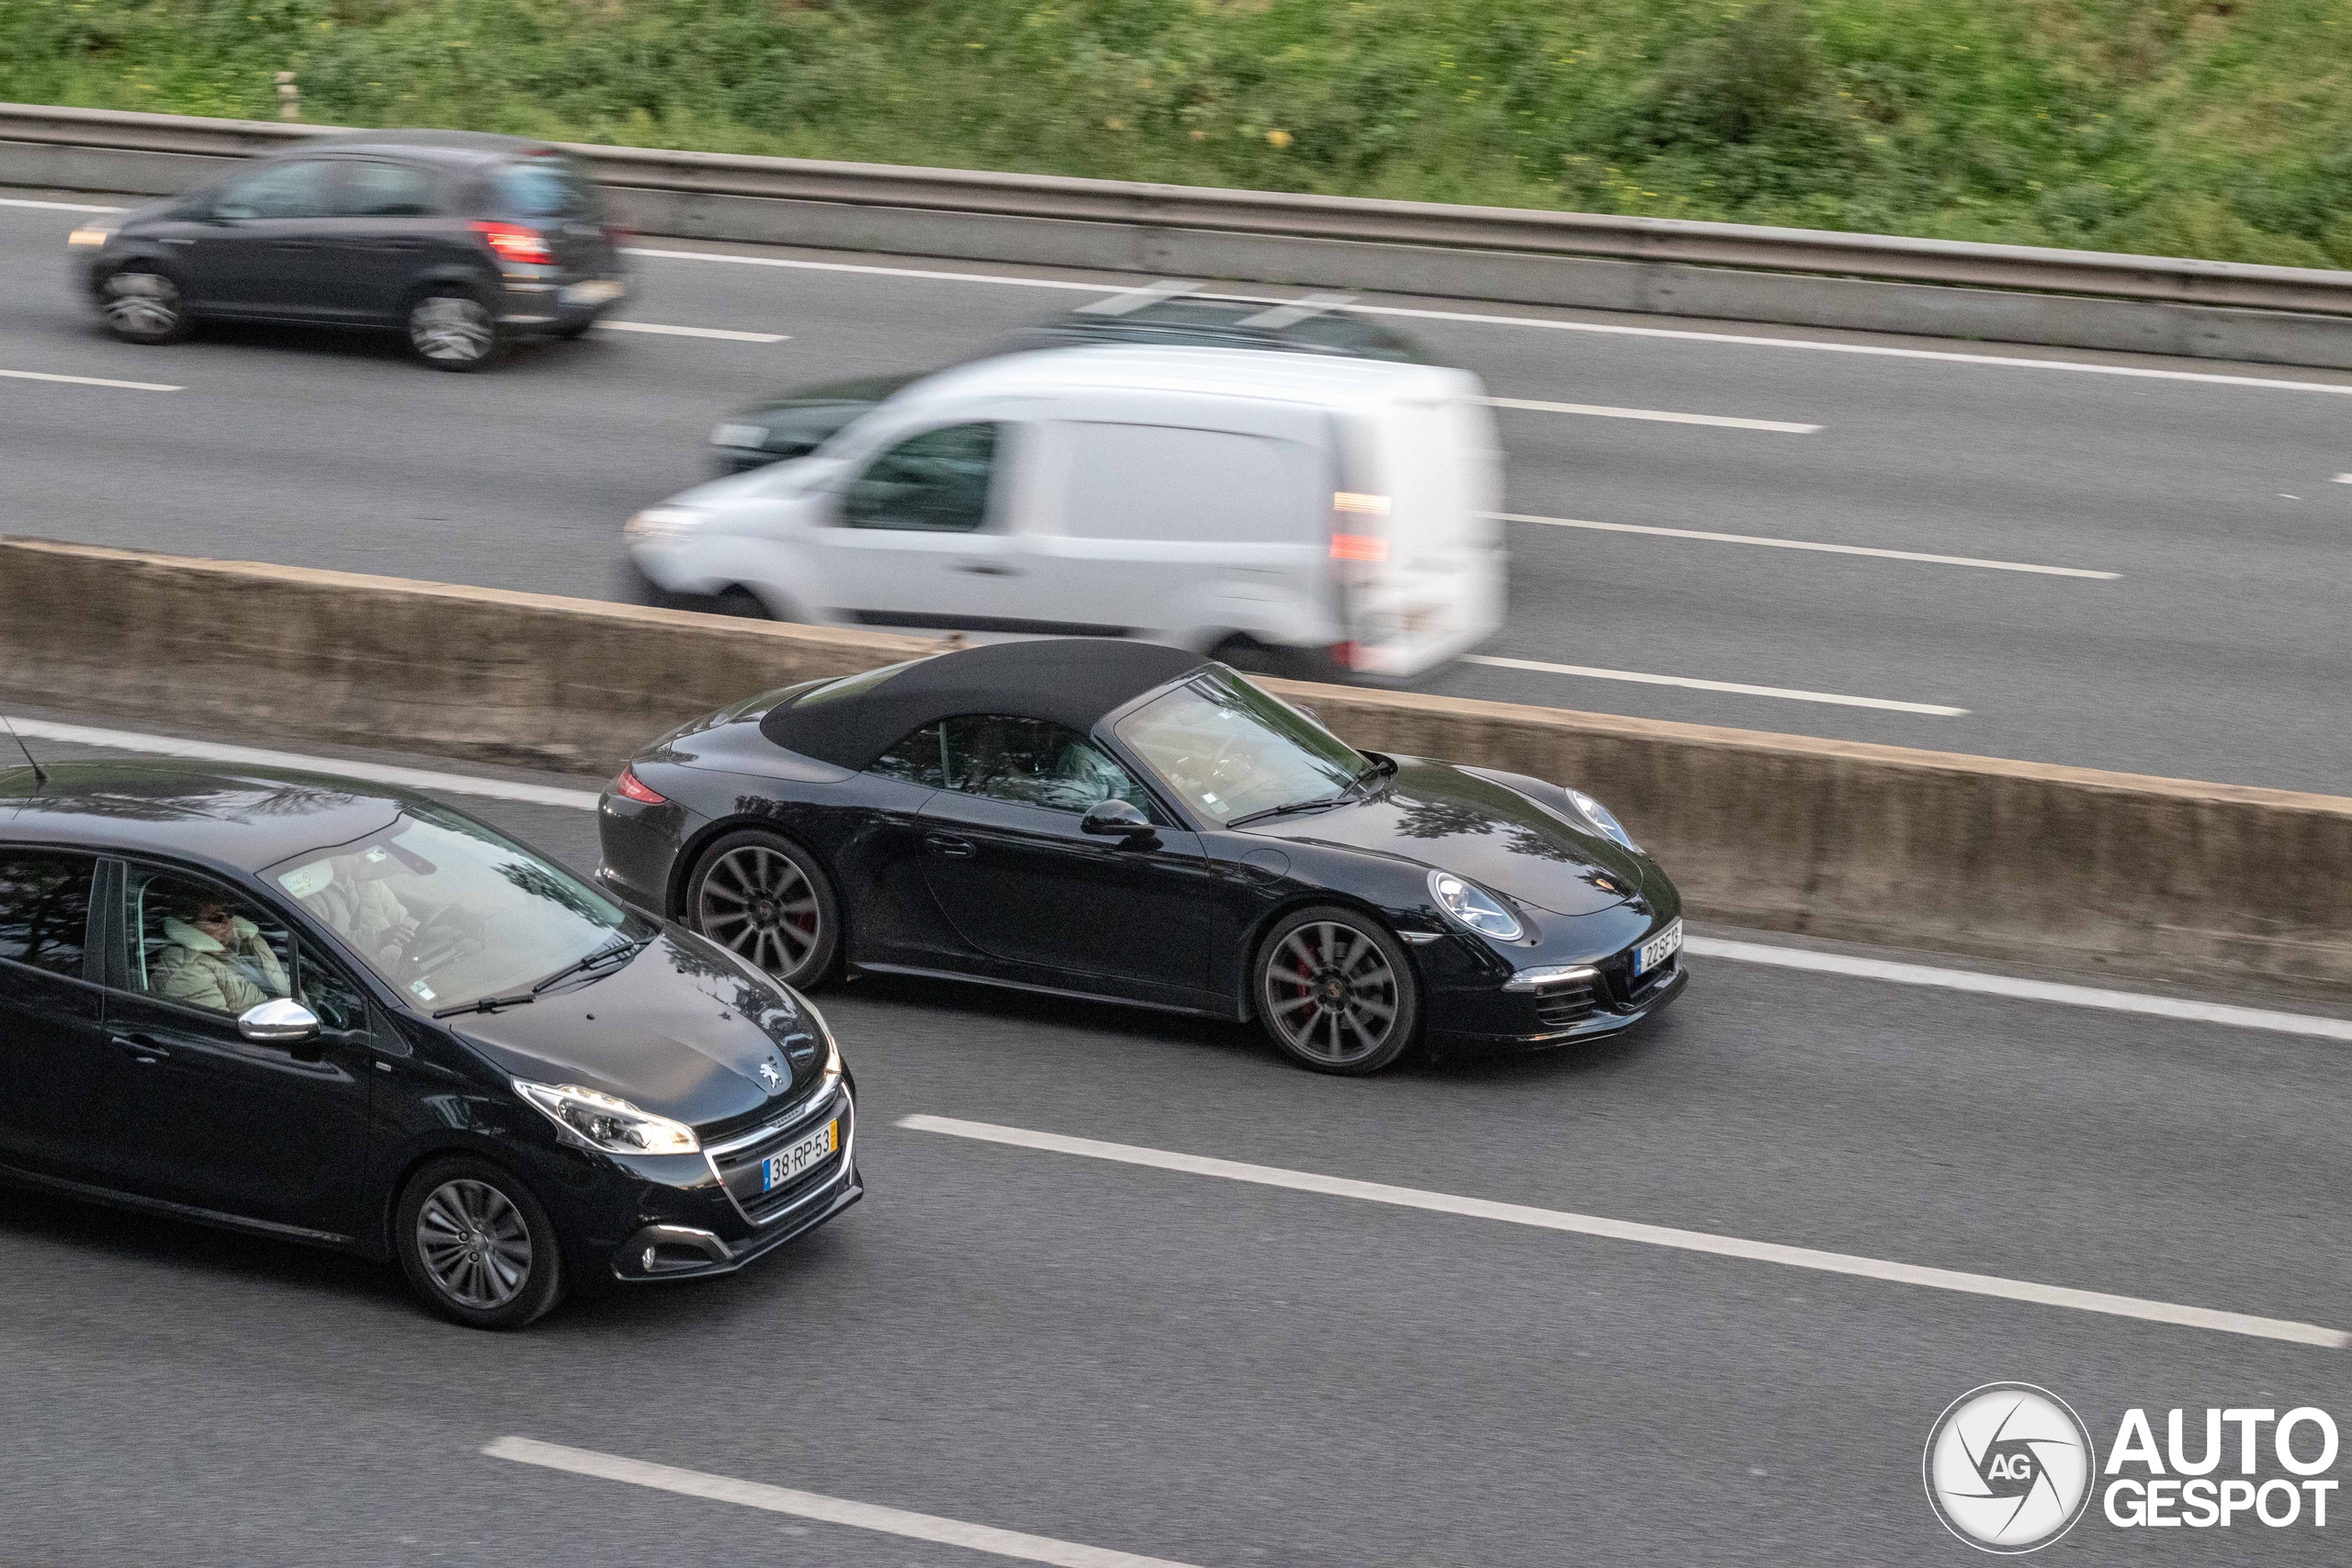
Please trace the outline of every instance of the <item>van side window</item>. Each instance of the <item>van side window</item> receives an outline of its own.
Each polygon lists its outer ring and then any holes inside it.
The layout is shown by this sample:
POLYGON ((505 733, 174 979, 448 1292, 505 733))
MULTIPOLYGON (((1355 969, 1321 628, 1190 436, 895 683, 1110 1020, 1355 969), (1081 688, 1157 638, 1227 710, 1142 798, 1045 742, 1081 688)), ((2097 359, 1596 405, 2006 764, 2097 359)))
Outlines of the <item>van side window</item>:
POLYGON ((848 488, 844 500, 843 523, 854 527, 951 532, 974 532, 985 524, 999 428, 993 422, 943 427, 912 436, 883 451, 848 488))
POLYGON ((970 716, 948 719, 940 728, 946 787, 986 797, 1076 814, 1111 797, 1126 800, 1154 820, 1160 820, 1149 796, 1120 765, 1068 728, 1048 721, 1008 716, 970 716))
POLYGON ((899 740, 869 765, 869 772, 933 789, 944 787, 942 756, 942 726, 934 722, 920 728, 899 740))
POLYGON ((48 852, 11 852, 0 855, 0 958, 77 979, 85 976, 85 946, 91 905, 95 862, 83 856, 48 852))

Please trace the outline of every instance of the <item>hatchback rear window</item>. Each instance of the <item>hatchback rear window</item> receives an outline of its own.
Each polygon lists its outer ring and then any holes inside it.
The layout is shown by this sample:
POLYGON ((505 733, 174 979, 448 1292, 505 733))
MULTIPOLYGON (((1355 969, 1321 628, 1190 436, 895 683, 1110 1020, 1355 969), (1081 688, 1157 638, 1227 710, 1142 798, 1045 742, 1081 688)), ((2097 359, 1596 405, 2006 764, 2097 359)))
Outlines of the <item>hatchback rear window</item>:
POLYGON ((503 209, 511 216, 529 220, 592 215, 595 209, 594 191, 568 161, 553 156, 535 156, 500 166, 490 177, 503 209))

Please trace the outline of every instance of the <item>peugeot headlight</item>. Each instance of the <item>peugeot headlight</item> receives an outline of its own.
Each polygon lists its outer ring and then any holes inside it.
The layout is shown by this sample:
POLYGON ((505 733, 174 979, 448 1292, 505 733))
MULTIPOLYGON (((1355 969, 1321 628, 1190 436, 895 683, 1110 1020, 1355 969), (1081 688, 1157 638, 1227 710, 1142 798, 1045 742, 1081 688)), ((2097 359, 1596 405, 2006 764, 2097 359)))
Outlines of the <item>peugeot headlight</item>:
POLYGON ((642 1111, 625 1100, 575 1085, 550 1086, 517 1079, 512 1081, 519 1095, 578 1141, 603 1151, 618 1154, 694 1154, 701 1151, 698 1137, 691 1126, 642 1111))
POLYGON ((794 993, 793 999, 806 1015, 825 1045, 825 1057, 821 1088, 829 1089, 844 1075, 844 1064, 837 1041, 828 1022, 819 1010, 805 998, 794 993))
POLYGON ((1571 786, 1564 786, 1566 793, 1574 806, 1601 834, 1628 850, 1637 853, 1643 852, 1613 814, 1597 799, 1571 786))
POLYGON ((1516 940, 1523 934, 1521 921, 1498 900, 1479 887, 1453 874, 1433 870, 1428 878, 1430 894, 1442 910, 1461 924, 1482 934, 1504 940, 1516 940))
POLYGON ((646 509, 631 516, 624 525, 624 537, 630 542, 652 544, 671 542, 688 535, 703 522, 707 514, 698 508, 670 505, 662 505, 646 509))

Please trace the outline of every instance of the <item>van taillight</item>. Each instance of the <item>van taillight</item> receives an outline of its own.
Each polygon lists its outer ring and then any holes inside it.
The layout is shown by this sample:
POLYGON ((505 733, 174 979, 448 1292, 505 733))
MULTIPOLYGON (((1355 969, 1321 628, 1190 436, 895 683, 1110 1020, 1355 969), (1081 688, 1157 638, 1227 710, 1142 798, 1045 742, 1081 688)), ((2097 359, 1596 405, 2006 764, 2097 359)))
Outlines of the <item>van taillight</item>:
POLYGON ((631 801, 646 805, 669 804, 668 799, 647 785, 635 775, 632 767, 625 766, 614 783, 613 793, 631 801))
POLYGON ((1384 563, 1388 558, 1388 543, 1385 537, 1375 535, 1336 533, 1330 536, 1329 556, 1335 560, 1384 563))
POLYGON ((544 236, 535 229, 513 223, 491 221, 474 221, 469 225, 472 231, 481 235, 488 245, 503 261, 530 265, 552 265, 556 259, 544 236))

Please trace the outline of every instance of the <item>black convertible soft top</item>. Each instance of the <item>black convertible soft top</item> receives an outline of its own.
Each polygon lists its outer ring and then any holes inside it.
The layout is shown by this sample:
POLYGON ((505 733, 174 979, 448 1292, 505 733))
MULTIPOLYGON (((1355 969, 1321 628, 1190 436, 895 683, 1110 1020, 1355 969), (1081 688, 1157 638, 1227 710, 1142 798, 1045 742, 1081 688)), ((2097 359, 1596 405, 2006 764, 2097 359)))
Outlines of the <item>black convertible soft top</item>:
POLYGON ((973 647, 816 687, 770 710, 761 722, 761 733, 775 745, 838 766, 862 770, 895 743, 923 725, 961 715, 1004 715, 1057 721, 1084 735, 1106 714, 1144 694, 1184 676, 1207 662, 1200 654, 1160 645, 1099 638, 1052 638, 973 647))

